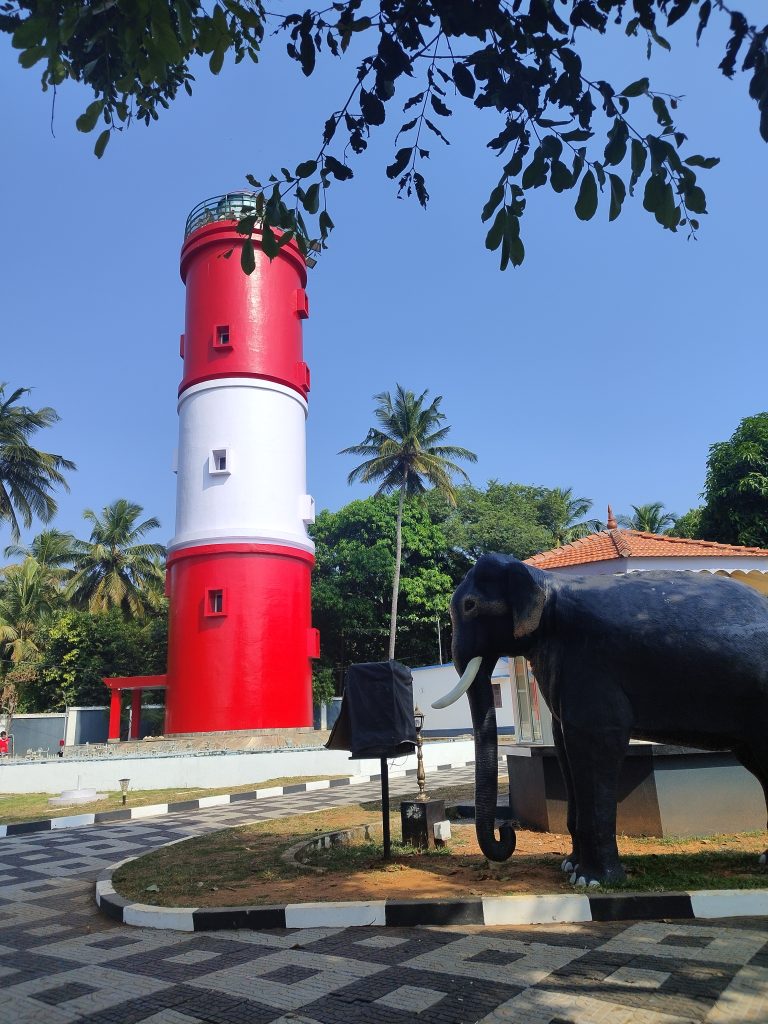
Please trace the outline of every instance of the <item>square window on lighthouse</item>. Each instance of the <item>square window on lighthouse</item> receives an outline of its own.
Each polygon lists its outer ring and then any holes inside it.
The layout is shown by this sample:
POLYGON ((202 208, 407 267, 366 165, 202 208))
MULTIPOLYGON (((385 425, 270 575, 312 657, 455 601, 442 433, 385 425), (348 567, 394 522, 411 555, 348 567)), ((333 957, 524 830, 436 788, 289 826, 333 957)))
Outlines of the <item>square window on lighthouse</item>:
POLYGON ((212 475, 228 475, 231 471, 231 461, 229 449, 225 447, 211 450, 209 457, 209 473, 212 475))
POLYGON ((225 595, 223 589, 206 589, 206 616, 221 616, 226 614, 225 609, 225 595))
POLYGON ((217 325, 214 330, 214 346, 217 348, 232 348, 230 329, 229 325, 217 325))

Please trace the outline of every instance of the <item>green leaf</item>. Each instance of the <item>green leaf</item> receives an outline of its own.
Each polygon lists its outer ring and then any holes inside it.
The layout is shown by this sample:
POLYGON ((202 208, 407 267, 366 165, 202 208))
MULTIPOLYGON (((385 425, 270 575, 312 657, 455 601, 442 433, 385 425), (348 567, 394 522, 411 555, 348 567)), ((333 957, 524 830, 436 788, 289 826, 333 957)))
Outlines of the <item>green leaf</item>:
POLYGON ((617 165, 622 162, 626 154, 627 143, 629 135, 629 130, 626 122, 618 118, 616 118, 608 134, 608 140, 604 153, 604 157, 605 163, 612 165, 617 165))
POLYGON ((659 124, 666 127, 672 125, 672 119, 665 102, 661 96, 654 96, 652 103, 653 110, 656 115, 659 124))
POLYGON ((18 60, 21 67, 27 69, 31 68, 35 64, 46 56, 46 48, 43 46, 34 46, 20 53, 18 60))
POLYGON ((643 206, 648 211, 654 213, 660 208, 664 200, 666 184, 665 178, 663 174, 652 174, 648 179, 644 191, 643 206))
POLYGON ((686 206, 691 212, 701 214, 706 213, 706 199, 705 194, 699 186, 694 186, 685 191, 685 200, 686 206))
POLYGON ((710 169, 719 164, 721 158, 714 157, 706 158, 700 155, 693 155, 684 161, 687 165, 706 169, 710 169))
POLYGON ((89 104, 84 113, 79 116, 76 121, 76 128, 80 131, 86 133, 92 131, 95 127, 105 104, 100 100, 96 100, 89 104))
POLYGON ((681 216, 680 211, 675 202, 675 195, 671 183, 667 182, 663 187, 663 193, 659 204, 655 212, 655 219, 666 228, 674 231, 676 228, 681 216))
POLYGON ((501 243, 505 233, 507 217, 507 208, 501 207, 497 213, 493 224, 487 234, 485 242, 486 248, 492 251, 497 249, 501 243))
POLYGON ((640 177, 644 169, 647 158, 647 151, 644 145, 638 139, 632 139, 631 144, 631 175, 629 189, 630 195, 634 195, 634 188, 640 177))
POLYGON ((650 30, 652 36, 654 40, 659 46, 668 51, 671 51, 671 46, 668 40, 660 35, 653 29, 650 30))
POLYGON ((94 147, 94 153, 99 160, 103 155, 111 135, 110 129, 105 129, 100 134, 97 139, 96 143, 94 147))
POLYGON ((610 187, 610 198, 609 221, 613 221, 620 215, 622 206, 626 195, 626 188, 622 179, 617 175, 609 173, 610 187))
POLYGON ((527 189, 540 186, 546 183, 547 167, 542 148, 538 147, 535 152, 532 160, 525 169, 522 176, 521 183, 523 189, 527 189))
POLYGON ((562 161, 556 160, 551 163, 550 179, 550 183, 553 189, 556 193, 560 193, 567 189, 571 188, 575 184, 575 180, 568 168, 562 161))
POLYGON ((247 239, 243 244, 241 252, 241 268, 248 275, 252 274, 255 269, 255 255, 253 243, 251 239, 247 239))
POLYGON ((300 179, 309 177, 314 174, 317 168, 317 160, 308 160, 301 163, 296 167, 295 176, 300 179))
POLYGON ((582 142, 587 141, 593 136, 593 132, 580 129, 576 129, 562 134, 561 138, 565 142, 582 142))
POLYGON ((209 69, 214 75, 218 75, 222 68, 226 51, 226 46, 219 45, 213 52, 209 60, 209 69))
POLYGON ((324 159, 324 171, 331 173, 337 180, 347 180, 353 177, 353 172, 351 168, 344 164, 334 157, 330 155, 326 155, 324 159))
POLYGON ((304 209, 311 214, 317 213, 319 206, 319 194, 320 188, 319 184, 315 183, 307 190, 303 202, 304 209))
POLYGON ((272 229, 269 224, 265 222, 262 227, 262 232, 261 247, 265 255, 271 260, 277 255, 279 248, 277 239, 272 229))
POLYGON ((522 241, 519 236, 508 240, 509 248, 509 259, 513 266, 518 267, 524 262, 525 252, 524 246, 522 241))
POLYGON ((541 149, 544 156, 549 159, 559 159, 562 153, 563 147, 562 141, 557 136, 549 135, 543 138, 541 142, 541 149))
POLYGON ((504 197, 504 186, 501 182, 491 191, 488 200, 483 208, 481 215, 481 220, 483 223, 487 221, 502 201, 504 197))
POLYGON ((32 16, 23 21, 15 28, 12 38, 12 46, 17 49, 27 49, 40 44, 44 41, 46 34, 46 19, 39 15, 36 17, 32 16))
POLYGON ((650 83, 648 77, 644 77, 627 86, 619 95, 629 98, 636 97, 646 93, 648 91, 650 83))
POLYGON ((335 227, 330 215, 324 210, 320 212, 319 219, 319 227, 324 240, 330 232, 335 227))
POLYGON ((452 115, 452 112, 448 106, 433 93, 430 97, 430 102, 435 113, 441 116, 448 117, 452 115))
POLYGON ((362 88, 360 95, 360 107, 362 115, 368 125, 378 126, 384 123, 385 117, 385 110, 384 105, 380 99, 374 94, 362 88))
POLYGON ((405 147, 397 151, 393 163, 386 168, 386 174, 391 179, 397 178, 402 172, 410 161, 413 151, 413 147, 405 147))
POLYGON ((597 209, 598 201, 597 186, 595 178, 591 170, 588 170, 583 176, 575 208, 576 215, 580 220, 587 221, 593 217, 597 209))
POLYGON ((452 77, 457 90, 461 95, 467 98, 471 98, 475 95, 476 85, 475 80, 469 68, 464 64, 458 63, 454 63, 452 69, 452 77))

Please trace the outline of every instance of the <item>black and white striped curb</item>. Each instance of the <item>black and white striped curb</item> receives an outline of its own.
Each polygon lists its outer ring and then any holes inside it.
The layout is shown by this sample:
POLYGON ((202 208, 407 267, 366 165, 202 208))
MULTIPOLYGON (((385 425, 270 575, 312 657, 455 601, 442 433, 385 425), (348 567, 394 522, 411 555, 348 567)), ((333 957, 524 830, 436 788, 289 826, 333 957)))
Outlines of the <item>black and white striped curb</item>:
MULTIPOLYGON (((270 787, 229 794, 222 794, 191 800, 149 805, 110 811, 61 816, 55 818, 0 825, 0 838, 59 829, 76 828, 97 824, 104 824, 223 806, 244 801, 259 800, 347 786, 359 785, 381 780, 381 774, 357 775, 336 779, 318 780, 279 787, 270 787)), ((473 766, 475 761, 461 761, 454 763, 442 764, 430 769, 430 773, 473 766)), ((389 779, 415 777, 418 770, 414 769, 389 769, 389 779)))
POLYGON ((625 921, 631 920, 704 919, 768 916, 768 890, 706 890, 691 892, 659 894, 570 894, 494 896, 452 900, 387 900, 352 902, 318 902, 268 906, 202 908, 160 907, 131 902, 118 895, 112 884, 113 874, 126 860, 102 872, 96 883, 95 899, 102 913, 120 923, 141 927, 196 932, 215 930, 376 926, 397 927, 475 925, 486 926, 625 921))

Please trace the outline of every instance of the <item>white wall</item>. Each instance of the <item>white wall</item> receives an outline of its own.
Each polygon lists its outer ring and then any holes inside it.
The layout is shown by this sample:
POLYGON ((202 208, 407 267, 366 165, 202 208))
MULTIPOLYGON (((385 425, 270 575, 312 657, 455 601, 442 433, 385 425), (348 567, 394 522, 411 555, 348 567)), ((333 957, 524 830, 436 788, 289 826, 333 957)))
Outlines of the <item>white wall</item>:
POLYGON ((313 552, 314 546, 306 531, 306 522, 313 518, 306 493, 306 428, 307 403, 293 389, 269 381, 247 378, 228 378, 200 383, 184 391, 179 400, 179 433, 177 479, 176 534, 169 544, 170 551, 192 545, 229 542, 283 543, 313 552), (228 449, 228 466, 225 474, 210 473, 209 458, 212 449, 228 449))
MULTIPOLYGON (((465 694, 457 701, 445 709, 433 709, 430 704, 451 690, 458 682, 458 674, 451 663, 412 669, 414 703, 425 714, 424 729, 427 733, 447 735, 473 732, 468 698, 465 694)), ((496 709, 497 727, 509 731, 514 726, 513 703, 507 658, 501 658, 497 664, 492 675, 494 683, 500 684, 501 690, 502 707, 496 709)))
MULTIPOLYGON (((169 788, 219 788, 257 783, 280 777, 314 776, 327 777, 331 775, 348 776, 377 774, 381 769, 378 759, 351 760, 346 752, 327 750, 321 747, 308 750, 265 751, 240 751, 212 754, 208 753, 122 757, 115 756, 99 759, 54 758, 49 761, 0 764, 0 793, 39 792, 57 794, 64 790, 77 788, 79 776, 81 788, 115 791, 119 789, 118 778, 131 778, 130 791, 169 788)), ((425 742, 424 757, 426 772, 440 764, 464 764, 474 759, 473 741, 425 742)), ((391 770, 417 767, 415 754, 389 761, 391 770)))
POLYGON ((600 575, 642 571, 650 571, 663 570, 668 571, 721 572, 730 573, 734 572, 747 573, 755 572, 768 573, 768 558, 743 556, 723 557, 704 556, 700 557, 639 557, 635 556, 561 567, 549 571, 556 575, 561 574, 570 576, 579 575, 600 575))

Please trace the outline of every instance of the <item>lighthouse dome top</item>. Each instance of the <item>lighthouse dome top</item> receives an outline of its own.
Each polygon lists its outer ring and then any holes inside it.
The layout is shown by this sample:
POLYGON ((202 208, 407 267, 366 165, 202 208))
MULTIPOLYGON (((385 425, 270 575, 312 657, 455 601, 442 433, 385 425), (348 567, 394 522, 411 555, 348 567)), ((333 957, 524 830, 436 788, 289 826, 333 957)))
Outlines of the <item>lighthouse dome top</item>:
POLYGON ((234 191, 205 199, 194 207, 188 216, 186 221, 184 235, 185 239, 194 231, 203 226, 217 221, 232 220, 238 220, 250 213, 255 212, 257 193, 246 191, 234 191))

